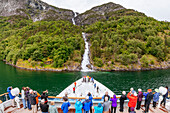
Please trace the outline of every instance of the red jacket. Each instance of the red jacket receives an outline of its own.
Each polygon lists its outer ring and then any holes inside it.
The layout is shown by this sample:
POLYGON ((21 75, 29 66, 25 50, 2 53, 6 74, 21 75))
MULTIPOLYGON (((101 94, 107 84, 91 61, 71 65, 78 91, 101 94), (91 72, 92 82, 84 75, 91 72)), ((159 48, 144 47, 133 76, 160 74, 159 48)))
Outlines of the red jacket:
POLYGON ((129 99, 128 107, 129 106, 130 107, 134 107, 135 109, 137 101, 137 96, 134 96, 132 93, 130 96, 130 91, 127 95, 127 96, 129 99))
POLYGON ((75 91, 75 87, 73 87, 73 91, 75 91))

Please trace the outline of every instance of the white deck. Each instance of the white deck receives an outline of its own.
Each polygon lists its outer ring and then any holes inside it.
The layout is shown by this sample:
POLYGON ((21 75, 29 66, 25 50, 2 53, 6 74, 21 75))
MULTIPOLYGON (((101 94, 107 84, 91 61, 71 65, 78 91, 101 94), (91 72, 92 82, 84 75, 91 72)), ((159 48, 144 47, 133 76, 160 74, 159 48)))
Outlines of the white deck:
POLYGON ((56 96, 59 97, 63 97, 67 91, 68 93, 68 97, 86 97, 89 91, 93 96, 94 97, 102 97, 105 93, 107 90, 109 94, 111 97, 114 93, 112 91, 102 84, 95 80, 94 79, 94 83, 91 82, 82 82, 83 80, 83 78, 80 79, 75 82, 77 83, 75 93, 74 95, 73 91, 74 83, 73 83, 62 91, 59 95, 56 96), (97 93, 97 85, 99 88, 99 93, 97 93), (96 84, 96 88, 94 88, 94 84, 95 82, 96 84))

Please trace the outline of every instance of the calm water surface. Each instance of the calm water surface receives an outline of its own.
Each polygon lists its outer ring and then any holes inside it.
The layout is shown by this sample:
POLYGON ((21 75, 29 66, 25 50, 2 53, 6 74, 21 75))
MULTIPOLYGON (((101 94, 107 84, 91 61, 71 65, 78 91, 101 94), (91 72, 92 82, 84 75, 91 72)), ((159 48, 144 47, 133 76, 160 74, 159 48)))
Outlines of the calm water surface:
POLYGON ((160 86, 164 86, 166 85, 170 87, 170 69, 166 70, 147 71, 137 72, 91 72, 87 73, 79 72, 62 72, 58 73, 54 72, 34 72, 17 69, 11 66, 4 64, 4 62, 0 62, 0 94, 5 93, 8 86, 18 87, 21 88, 24 86, 28 86, 35 90, 36 90, 41 93, 44 90, 48 89, 49 91, 49 95, 53 95, 53 96, 58 94, 69 85, 78 79, 85 75, 88 75, 94 77, 95 79, 103 84, 113 91, 117 94, 120 94, 122 90, 128 91, 132 86, 136 91, 138 88, 142 88, 145 92, 148 88, 152 88, 152 89, 156 88, 160 86))

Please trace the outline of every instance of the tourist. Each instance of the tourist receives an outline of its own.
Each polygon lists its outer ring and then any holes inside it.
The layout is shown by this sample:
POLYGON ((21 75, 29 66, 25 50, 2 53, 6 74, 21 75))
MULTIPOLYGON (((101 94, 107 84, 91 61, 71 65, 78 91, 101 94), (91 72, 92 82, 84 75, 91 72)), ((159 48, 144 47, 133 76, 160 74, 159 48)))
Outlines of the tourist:
POLYGON ((52 101, 50 103, 49 109, 49 113, 58 113, 57 106, 56 108, 55 103, 56 102, 52 101))
POLYGON ((86 76, 84 76, 84 81, 86 84, 86 76))
POLYGON ((26 89, 25 98, 27 102, 27 106, 28 110, 31 110, 31 106, 29 96, 30 98, 29 94, 30 96, 29 92, 30 88, 28 87, 26 87, 26 89))
POLYGON ((85 101, 83 103, 83 107, 84 113, 89 113, 89 111, 92 105, 92 103, 89 99, 89 96, 87 96, 85 101))
POLYGON ((37 113, 37 109, 36 102, 37 92, 32 90, 30 90, 30 96, 29 94, 31 107, 33 111, 33 113, 37 113))
POLYGON ((118 111, 123 112, 124 110, 124 101, 128 98, 126 97, 126 93, 127 92, 123 91, 121 96, 120 99, 120 110, 118 111))
POLYGON ((98 103, 98 106, 95 106, 94 109, 95 110, 94 113, 103 113, 103 108, 101 103, 98 103))
POLYGON ((89 100, 91 101, 90 112, 91 113, 92 113, 92 108, 93 104, 92 100, 93 98, 90 92, 89 92, 87 96, 89 96, 89 100))
POLYGON ((88 82, 92 81, 91 80, 91 77, 89 77, 88 82))
POLYGON ((63 98, 67 98, 68 100, 68 92, 65 92, 65 96, 64 94, 63 98))
POLYGON ((131 107, 131 112, 129 113, 136 113, 136 111, 134 111, 134 107, 131 107))
POLYGON ((133 89, 135 88, 130 88, 130 90, 132 94, 136 93, 137 92, 133 89))
POLYGON ((129 99, 128 105, 129 109, 129 112, 131 112, 131 107, 135 108, 136 107, 137 99, 137 93, 135 93, 133 94, 131 90, 127 95, 127 96, 129 99))
POLYGON ((99 93, 99 86, 97 86, 97 93, 99 93))
POLYGON ((45 101, 45 105, 48 101, 48 90, 44 91, 43 92, 41 95, 41 100, 44 99, 45 101))
POLYGON ((89 82, 89 76, 86 77, 87 80, 85 81, 89 82))
POLYGON ((15 101, 14 98, 16 97, 11 94, 12 86, 10 87, 8 87, 7 90, 9 97, 10 98, 12 103, 12 107, 15 107, 15 101))
POLYGON ((158 105, 158 108, 160 108, 161 103, 163 99, 163 97, 162 93, 160 93, 158 105))
POLYGON ((143 96, 142 89, 138 89, 138 93, 137 98, 138 96, 137 101, 137 106, 136 110, 140 110, 142 100, 143 96))
POLYGON ((37 112, 38 110, 39 105, 38 107, 39 100, 37 99, 42 96, 37 92, 36 102, 37 108, 37 112))
POLYGON ((77 83, 75 82, 74 82, 74 83, 75 88, 77 83))
POLYGON ((102 100, 103 99, 106 97, 108 97, 108 100, 110 100, 110 96, 108 95, 108 91, 106 91, 104 96, 102 96, 102 100))
POLYGON ((96 83, 94 83, 94 90, 96 87, 96 83))
POLYGON ((92 76, 91 81, 93 84, 94 82, 94 80, 92 76))
POLYGON ((117 99, 115 94, 114 94, 110 101, 112 101, 111 109, 111 113, 113 113, 113 107, 114 109, 114 113, 116 113, 117 103, 117 99))
POLYGON ((69 103, 67 98, 63 98, 64 102, 61 107, 61 108, 63 112, 63 113, 67 113, 68 111, 69 106, 70 108, 70 103, 69 103))
POLYGON ((146 107, 147 100, 147 96, 149 93, 150 92, 145 92, 144 91, 143 96, 145 96, 145 100, 144 107, 146 107))
POLYGON ((73 87, 73 93, 75 93, 75 87, 73 87))
POLYGON ((42 99, 40 105, 40 106, 42 113, 48 113, 48 110, 49 106, 46 102, 45 104, 45 99, 42 99))
POLYGON ((22 87, 21 93, 21 97, 23 104, 24 109, 28 108, 26 106, 25 93, 26 95, 26 88, 24 87, 22 87))
POLYGON ((155 110, 156 106, 157 101, 158 103, 159 97, 159 89, 155 89, 155 93, 153 97, 153 107, 155 110))
POLYGON ((168 99, 168 89, 169 91, 168 86, 164 87, 167 89, 167 93, 164 95, 163 96, 163 100, 161 102, 161 106, 163 104, 165 108, 166 100, 167 97, 168 99))
POLYGON ((103 113, 109 113, 109 109, 110 105, 109 98, 108 96, 105 96, 103 106, 103 113))
POLYGON ((15 101, 17 105, 17 107, 19 110, 20 106, 19 94, 15 96, 15 101))
POLYGON ((76 101, 76 102, 74 106, 75 106, 75 113, 82 113, 82 109, 83 105, 82 106, 81 100, 80 100, 76 101))
POLYGON ((153 99, 153 96, 152 89, 148 89, 147 101, 146 104, 145 111, 143 112, 148 112, 149 111, 149 107, 152 99, 153 99))
POLYGON ((4 113, 4 106, 2 101, 0 99, 0 113, 4 113))

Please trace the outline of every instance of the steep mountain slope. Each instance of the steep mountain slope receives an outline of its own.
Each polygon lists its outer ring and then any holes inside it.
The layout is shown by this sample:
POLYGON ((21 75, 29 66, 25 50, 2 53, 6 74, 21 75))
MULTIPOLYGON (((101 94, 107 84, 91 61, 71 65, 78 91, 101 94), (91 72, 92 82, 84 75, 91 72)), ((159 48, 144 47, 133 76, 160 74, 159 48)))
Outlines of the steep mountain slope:
POLYGON ((92 24, 98 21, 103 20, 107 20, 111 17, 119 16, 128 15, 137 15, 146 16, 142 13, 140 13, 131 9, 127 9, 122 6, 121 5, 110 2, 99 6, 94 7, 91 9, 79 15, 75 18, 75 21, 77 25, 87 25, 92 24))
POLYGON ((34 21, 45 20, 67 20, 71 21, 71 20, 74 16, 74 15, 73 11, 67 9, 63 9, 48 5, 48 4, 43 2, 40 0, 0 0, 0 16, 5 16, 18 15, 27 16, 34 21))

